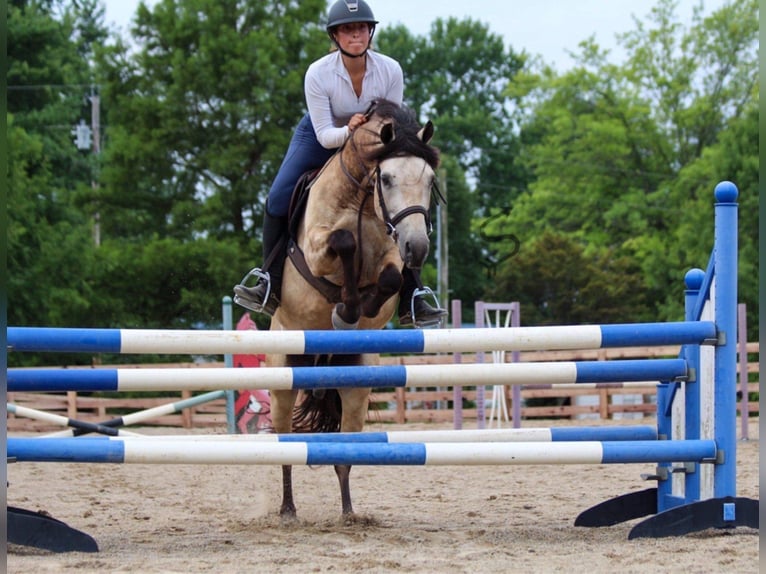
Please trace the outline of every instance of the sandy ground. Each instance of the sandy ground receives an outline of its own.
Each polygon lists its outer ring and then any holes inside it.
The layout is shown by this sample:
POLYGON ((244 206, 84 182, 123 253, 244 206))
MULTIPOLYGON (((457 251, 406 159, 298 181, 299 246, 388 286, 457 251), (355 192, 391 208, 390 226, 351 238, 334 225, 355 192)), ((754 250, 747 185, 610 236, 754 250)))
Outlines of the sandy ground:
MULTIPOLYGON (((758 573, 758 532, 753 529, 702 532, 684 537, 627 541, 629 530, 637 521, 594 530, 572 526, 581 511, 612 497, 654 486, 639 479, 641 473, 653 472, 653 465, 588 465, 476 467, 354 467, 351 478, 356 520, 341 521, 339 491, 333 468, 294 467, 298 521, 284 524, 277 515, 281 494, 281 473, 277 466, 120 465, 21 463, 8 465, 8 504, 49 514, 95 537, 101 552, 57 554, 10 544, 7 559, 8 573, 188 573, 425 572, 432 573, 491 572, 642 573, 656 571, 695 573, 758 573)), ((738 442, 738 496, 758 498, 758 420, 751 424, 750 441, 738 442)), ((370 430, 393 430, 404 427, 372 424, 370 430)), ((550 426, 538 423, 523 426, 550 426)))

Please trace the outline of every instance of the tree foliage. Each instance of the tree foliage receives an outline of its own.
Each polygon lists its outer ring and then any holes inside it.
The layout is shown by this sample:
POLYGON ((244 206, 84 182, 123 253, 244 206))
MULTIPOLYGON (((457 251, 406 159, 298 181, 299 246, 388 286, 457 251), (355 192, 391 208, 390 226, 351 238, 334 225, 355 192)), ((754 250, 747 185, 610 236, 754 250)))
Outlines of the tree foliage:
MULTIPOLYGON (((510 205, 525 179, 524 170, 515 162, 519 148, 510 99, 503 93, 507 82, 524 67, 525 57, 505 46, 502 38, 490 32, 487 24, 471 19, 436 19, 426 37, 415 37, 402 25, 384 29, 378 34, 380 50, 401 62, 405 76, 405 101, 416 110, 422 121, 432 120, 436 128, 435 142, 445 158, 444 185, 448 191, 450 297, 468 302, 481 298, 489 280, 486 269, 493 264, 488 254, 493 247, 473 228, 472 221, 476 215, 489 213, 491 208, 510 205), (468 185, 468 177, 475 183, 468 185)), ((474 308, 470 304, 465 319, 471 320, 474 308)))
POLYGON ((109 110, 110 136, 104 161, 103 188, 93 199, 101 211, 105 234, 119 237, 144 238, 155 235, 189 239, 200 233, 220 238, 237 237, 245 246, 255 235, 268 187, 279 165, 293 129, 304 110, 302 80, 306 65, 327 49, 327 39, 317 22, 325 3, 321 0, 294 2, 242 2, 235 0, 162 0, 151 10, 140 4, 132 29, 133 41, 140 47, 135 54, 125 42, 119 42, 99 55, 99 69, 103 77, 105 107, 109 110))
MULTIPOLYGON (((514 230, 521 237, 522 251, 536 244, 536 239, 551 229, 581 244, 589 257, 626 257, 638 263, 633 269, 645 302, 625 298, 623 320, 683 318, 682 298, 678 296, 686 269, 706 266, 712 243, 713 188, 720 180, 729 179, 740 185, 743 207, 757 201, 751 152, 730 144, 744 137, 742 121, 757 123, 757 6, 755 0, 732 3, 704 19, 697 10, 688 30, 674 16, 676 2, 660 0, 645 22, 637 20, 635 30, 622 36, 622 43, 628 55, 625 66, 612 65, 592 39, 582 42, 577 66, 560 76, 551 69, 527 70, 509 86, 509 93, 526 101, 524 129, 535 133, 535 142, 522 148, 523 160, 534 175, 527 192, 518 198, 510 214, 492 223, 497 230, 514 230)), ((754 219, 745 214, 742 220, 742 253, 751 253, 756 232, 754 219)), ((758 309, 754 290, 742 289, 742 298, 753 310, 758 309)), ((750 284, 745 276, 755 261, 742 265, 743 286, 750 284)), ((622 281, 626 276, 617 273, 612 279, 622 281)), ((538 254, 542 266, 545 254, 538 254)))
POLYGON ((83 270, 89 270, 93 249, 89 221, 70 201, 77 187, 89 181, 90 167, 86 158, 72 145, 70 131, 80 114, 88 88, 88 70, 76 43, 70 39, 76 35, 75 16, 56 2, 16 2, 8 6, 8 191, 8 227, 6 231, 8 255, 8 320, 10 324, 35 325, 77 323, 88 308, 91 295, 83 270))

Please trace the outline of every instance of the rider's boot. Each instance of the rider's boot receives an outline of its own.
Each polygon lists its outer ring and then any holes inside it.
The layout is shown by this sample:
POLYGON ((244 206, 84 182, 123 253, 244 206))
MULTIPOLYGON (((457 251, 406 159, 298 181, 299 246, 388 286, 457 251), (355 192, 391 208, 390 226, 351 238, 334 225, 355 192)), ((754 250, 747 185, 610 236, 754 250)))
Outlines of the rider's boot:
POLYGON ((287 234, 288 218, 272 216, 268 211, 268 205, 264 213, 263 234, 263 247, 264 269, 255 268, 248 273, 239 285, 234 286, 234 302, 244 307, 254 311, 273 315, 280 304, 281 288, 283 269, 287 253, 285 238, 287 234), (257 276, 259 280, 254 287, 249 287, 244 284, 250 276, 257 276))
POLYGON ((416 277, 415 272, 405 266, 403 273, 403 283, 399 293, 400 297, 398 312, 400 325, 408 325, 412 324, 416 327, 425 327, 437 324, 449 313, 445 310, 439 307, 438 302, 430 289, 423 287, 419 279, 419 273, 416 277), (438 307, 430 305, 422 295, 431 294, 438 307))

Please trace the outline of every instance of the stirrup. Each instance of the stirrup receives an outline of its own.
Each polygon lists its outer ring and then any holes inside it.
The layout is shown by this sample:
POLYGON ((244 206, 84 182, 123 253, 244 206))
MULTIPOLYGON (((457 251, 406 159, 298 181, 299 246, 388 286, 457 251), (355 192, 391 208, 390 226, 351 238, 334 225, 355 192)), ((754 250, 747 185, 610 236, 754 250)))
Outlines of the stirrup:
POLYGON ((438 299, 432 290, 429 287, 425 286, 414 291, 410 301, 410 316, 412 325, 417 328, 431 327, 433 326, 440 325, 443 318, 447 315, 447 311, 441 308, 438 299), (415 302, 418 296, 430 295, 434 303, 434 310, 438 312, 438 316, 433 316, 430 318, 420 318, 415 315, 415 302))
POLYGON ((266 309, 267 303, 270 300, 272 288, 271 279, 269 272, 256 267, 250 270, 243 278, 239 284, 234 287, 234 303, 255 312, 273 314, 266 309), (262 282, 266 282, 266 290, 262 302, 258 302, 236 288, 241 287, 249 290, 258 286, 262 282), (252 287, 245 285, 250 277, 257 277, 258 279, 252 287))

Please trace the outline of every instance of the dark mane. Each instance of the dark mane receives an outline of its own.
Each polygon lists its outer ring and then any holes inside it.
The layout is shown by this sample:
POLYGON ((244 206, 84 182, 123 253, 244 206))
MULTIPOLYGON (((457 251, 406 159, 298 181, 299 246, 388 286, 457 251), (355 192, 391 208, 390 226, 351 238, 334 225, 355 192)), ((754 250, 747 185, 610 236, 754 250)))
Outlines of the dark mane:
POLYGON ((439 150, 434 147, 423 142, 417 135, 423 126, 419 124, 413 110, 406 106, 401 106, 386 100, 379 100, 372 115, 387 119, 392 118, 396 137, 388 144, 377 149, 368 155, 368 159, 377 161, 396 155, 414 156, 423 159, 435 170, 440 163, 439 150))

